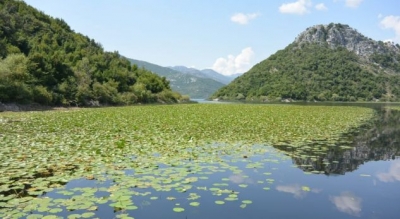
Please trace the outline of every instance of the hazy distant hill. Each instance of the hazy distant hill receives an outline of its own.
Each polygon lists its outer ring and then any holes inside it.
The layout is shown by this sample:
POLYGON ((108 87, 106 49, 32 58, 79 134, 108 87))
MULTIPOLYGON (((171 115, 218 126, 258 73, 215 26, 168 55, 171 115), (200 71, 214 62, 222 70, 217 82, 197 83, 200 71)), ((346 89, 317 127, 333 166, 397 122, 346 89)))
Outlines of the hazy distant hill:
POLYGON ((223 83, 219 82, 208 77, 198 76, 194 74, 184 73, 172 69, 167 67, 164 67, 147 62, 133 59, 129 59, 131 63, 144 68, 153 72, 158 75, 166 77, 170 81, 171 89, 185 95, 189 95, 191 98, 195 98, 204 99, 209 97, 213 93, 224 85, 223 83))
POLYGON ((400 46, 389 42, 375 41, 366 37, 347 25, 332 23, 328 25, 318 25, 308 28, 297 37, 295 41, 282 50, 277 52, 255 66, 247 72, 213 94, 212 98, 267 101, 285 99, 317 101, 400 101, 400 46))
POLYGON ((230 83, 230 82, 241 74, 236 74, 228 76, 224 75, 221 74, 211 69, 197 70, 199 69, 184 67, 186 66, 175 66, 171 67, 168 67, 174 70, 176 70, 180 72, 185 73, 191 74, 199 77, 210 78, 214 80, 218 81, 224 84, 226 84, 230 83))

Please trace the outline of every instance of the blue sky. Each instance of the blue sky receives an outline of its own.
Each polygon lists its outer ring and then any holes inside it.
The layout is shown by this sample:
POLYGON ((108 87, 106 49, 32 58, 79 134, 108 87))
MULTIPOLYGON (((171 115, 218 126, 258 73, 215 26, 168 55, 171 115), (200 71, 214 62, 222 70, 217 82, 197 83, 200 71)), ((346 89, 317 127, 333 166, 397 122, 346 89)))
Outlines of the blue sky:
POLYGON ((243 73, 255 64, 267 58, 278 50, 282 49, 295 40, 297 35, 308 27, 319 24, 340 23, 349 25, 368 37, 377 40, 391 40, 400 44, 400 5, 398 0, 273 0, 121 0, 25 0, 25 2, 51 16, 64 19, 75 31, 86 35, 102 44, 106 51, 119 51, 120 54, 130 58, 146 61, 163 66, 183 65, 200 69, 211 68, 223 74, 243 73))

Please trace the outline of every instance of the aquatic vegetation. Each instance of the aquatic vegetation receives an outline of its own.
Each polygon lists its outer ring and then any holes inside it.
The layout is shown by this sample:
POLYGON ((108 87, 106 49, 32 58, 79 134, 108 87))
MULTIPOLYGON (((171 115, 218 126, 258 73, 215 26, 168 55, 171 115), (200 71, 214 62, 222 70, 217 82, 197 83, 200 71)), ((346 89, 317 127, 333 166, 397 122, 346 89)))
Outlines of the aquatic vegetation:
POLYGON ((302 186, 301 188, 302 190, 308 192, 312 190, 307 186, 302 186))
POLYGON ((196 207, 200 205, 200 203, 198 202, 191 202, 190 205, 196 207))
POLYGON ((400 110, 400 107, 398 106, 390 106, 386 108, 389 108, 387 109, 400 110))
POLYGON ((182 212, 186 209, 180 207, 176 207, 172 209, 174 210, 172 211, 178 212, 182 212))
POLYGON ((225 202, 221 200, 217 200, 216 202, 215 200, 215 204, 221 205, 226 203, 225 202))
MULTIPOLYGON (((217 198, 213 201, 218 205, 239 200, 242 204, 237 206, 244 208, 253 201, 241 199, 240 192, 253 187, 254 182, 237 167, 230 164, 237 162, 244 162, 246 169, 256 170, 265 168, 266 163, 274 164, 288 158, 278 152, 272 147, 297 149, 284 153, 292 157, 302 157, 310 151, 314 153, 323 153, 329 148, 328 144, 335 146, 341 139, 341 135, 352 130, 369 120, 374 114, 372 109, 353 107, 339 107, 272 105, 198 105, 143 106, 17 113, 0 113, 0 181, 0 217, 51 217, 68 210, 69 218, 80 217, 85 218, 94 216, 99 206, 107 205, 115 210, 120 218, 129 218, 125 211, 138 211, 141 206, 151 205, 152 202, 163 201, 183 205, 171 207, 174 212, 182 212, 190 206, 199 206, 201 197, 196 191, 208 192, 217 198), (82 179, 95 182, 94 186, 69 189, 62 186, 74 179, 82 179), (223 173, 232 174, 212 183, 212 187, 204 186, 203 181, 208 181, 214 173, 223 173), (56 190, 60 198, 52 199, 42 195, 56 190), (265 160, 253 161, 250 157, 267 153, 265 160), (164 192, 169 195, 159 197, 157 192, 164 192), (321 142, 319 146, 315 146, 315 142, 321 142)), ((268 179, 256 181, 268 185, 274 183, 274 169, 269 169, 261 174, 268 179)), ((264 185, 264 190, 270 190, 264 185)))

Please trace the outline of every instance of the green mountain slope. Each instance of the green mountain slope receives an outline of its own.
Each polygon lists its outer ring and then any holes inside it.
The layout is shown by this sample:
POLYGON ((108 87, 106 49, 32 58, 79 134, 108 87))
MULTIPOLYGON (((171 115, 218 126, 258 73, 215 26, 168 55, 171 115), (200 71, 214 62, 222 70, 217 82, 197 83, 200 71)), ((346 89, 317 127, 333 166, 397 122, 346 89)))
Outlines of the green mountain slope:
POLYGON ((211 97, 229 100, 256 100, 267 101, 285 99, 317 101, 369 101, 373 100, 390 101, 400 101, 400 46, 389 43, 377 42, 363 36, 353 29, 346 25, 336 24, 322 25, 309 28, 298 37, 293 43, 256 65, 245 74, 237 78, 233 82, 214 93, 211 97))
POLYGON ((128 60, 121 58, 118 52, 105 52, 99 43, 81 34, 76 33, 61 19, 55 19, 33 8, 22 1, 2 0, 0 6, 0 102, 38 103, 48 105, 87 105, 110 104, 123 104, 157 102, 177 102, 181 96, 177 93, 171 92, 168 81, 148 71, 132 66, 128 60))
POLYGON ((216 91, 224 85, 224 84, 213 79, 194 75, 193 74, 185 73, 166 67, 159 66, 148 62, 131 59, 129 59, 131 63, 151 71, 161 76, 166 77, 170 82, 171 89, 185 95, 188 95, 192 98, 198 98, 200 99, 207 98, 216 91))

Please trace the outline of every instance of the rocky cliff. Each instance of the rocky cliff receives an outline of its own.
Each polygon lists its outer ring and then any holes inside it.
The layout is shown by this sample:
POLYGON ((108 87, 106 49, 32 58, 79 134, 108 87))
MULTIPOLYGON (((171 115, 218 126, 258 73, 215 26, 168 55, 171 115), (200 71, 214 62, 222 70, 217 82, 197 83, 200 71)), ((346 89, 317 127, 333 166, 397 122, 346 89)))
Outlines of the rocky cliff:
MULTIPOLYGON (((347 25, 330 23, 332 24, 326 25, 317 25, 308 28, 303 32, 295 39, 295 43, 301 46, 302 44, 307 43, 327 44, 330 48, 334 49, 340 47, 345 47, 349 51, 353 52, 363 59, 365 61, 372 61, 371 56, 378 54, 400 54, 400 46, 392 42, 388 42, 376 41, 363 35, 356 30, 347 25)), ((398 62, 395 58, 394 62, 398 62)))

